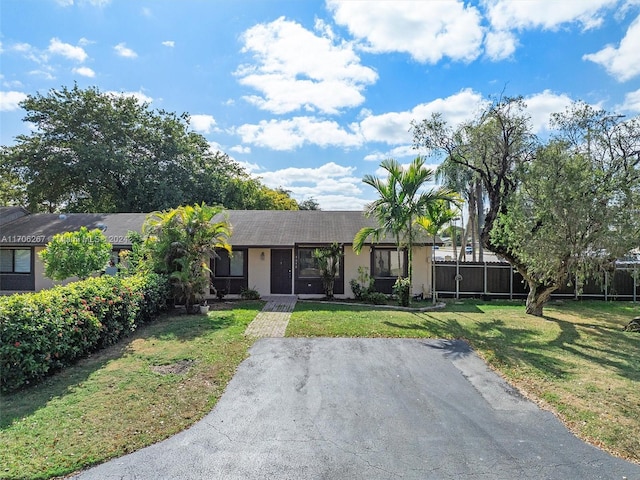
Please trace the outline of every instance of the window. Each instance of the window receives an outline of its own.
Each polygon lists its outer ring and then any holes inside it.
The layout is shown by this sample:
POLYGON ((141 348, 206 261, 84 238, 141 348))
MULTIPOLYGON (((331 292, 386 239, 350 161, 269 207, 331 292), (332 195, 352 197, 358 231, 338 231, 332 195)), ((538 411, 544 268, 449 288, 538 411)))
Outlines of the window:
POLYGON ((398 252, 394 249, 374 249, 374 263, 373 267, 374 277, 393 277, 404 276, 405 270, 405 253, 403 250, 400 254, 400 259, 398 259, 398 252))
POLYGON ((240 250, 235 251, 231 254, 224 250, 217 252, 218 256, 214 261, 215 265, 214 274, 215 277, 243 277, 245 270, 245 251, 240 250))
POLYGON ((298 251, 298 271, 300 277, 321 277, 320 271, 317 260, 314 256, 315 248, 299 248, 298 251))
POLYGON ((31 273, 31 249, 0 249, 0 272, 5 273, 31 273))
MULTIPOLYGON (((321 272, 319 267, 318 260, 313 256, 316 249, 322 247, 305 247, 303 248, 299 248, 297 254, 298 276, 302 278, 321 278, 321 272)), ((338 258, 337 271, 337 276, 341 276, 340 269, 340 261, 338 258)))

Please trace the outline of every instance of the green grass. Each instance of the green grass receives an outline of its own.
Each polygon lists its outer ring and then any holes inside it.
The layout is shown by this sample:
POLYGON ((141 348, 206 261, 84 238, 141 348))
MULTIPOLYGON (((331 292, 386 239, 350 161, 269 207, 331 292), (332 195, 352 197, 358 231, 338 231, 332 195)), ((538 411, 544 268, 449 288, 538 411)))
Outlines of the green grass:
POLYGON ((36 386, 1 398, 0 435, 0 479, 47 478, 63 475, 133 451, 177 433, 204 416, 215 404, 241 361, 246 357, 251 341, 242 336, 246 326, 262 308, 263 302, 239 302, 230 307, 224 304, 207 315, 189 315, 165 316, 141 328, 133 335, 113 347, 97 353, 36 386), (190 368, 184 373, 166 373, 183 363, 190 368))
MULTIPOLYGON (((1 398, 0 439, 0 478, 48 478, 64 475, 150 445, 188 427, 212 409, 253 341, 243 337, 243 331, 263 306, 263 302, 238 302, 210 312, 208 316, 194 315, 166 316, 139 329, 133 336, 76 364, 39 385, 1 398), (184 374, 162 371, 184 363, 191 368, 184 374)), ((621 327, 640 312, 640 305, 628 303, 582 302, 553 303, 545 309, 545 318, 526 316, 522 304, 515 302, 465 302, 449 304, 445 310, 420 313, 351 305, 299 302, 287 330, 287 336, 403 337, 466 338, 492 366, 533 399, 554 410, 578 436, 632 461, 640 462, 640 334, 623 332, 621 327)))
POLYGON ((545 317, 539 318, 526 315, 520 302, 483 302, 465 301, 450 303, 445 310, 420 313, 392 311, 370 307, 299 302, 287 329, 287 336, 372 337, 421 337, 466 339, 495 369, 532 399, 552 410, 580 437, 613 453, 640 463, 640 334, 621 331, 623 326, 633 317, 640 315, 640 305, 621 302, 555 302, 545 308, 545 317))

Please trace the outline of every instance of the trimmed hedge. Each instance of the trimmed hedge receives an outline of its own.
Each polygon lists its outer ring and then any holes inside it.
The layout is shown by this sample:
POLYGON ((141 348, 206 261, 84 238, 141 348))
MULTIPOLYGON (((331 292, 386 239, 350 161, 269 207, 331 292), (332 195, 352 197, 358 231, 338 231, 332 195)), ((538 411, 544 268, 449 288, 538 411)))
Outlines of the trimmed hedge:
POLYGON ((102 276, 34 293, 17 294, 0 298, 0 389, 4 392, 12 391, 34 383, 96 350, 115 343, 121 338, 134 330, 137 325, 151 320, 164 308, 168 292, 168 283, 165 277, 154 274, 141 274, 128 277, 102 276))

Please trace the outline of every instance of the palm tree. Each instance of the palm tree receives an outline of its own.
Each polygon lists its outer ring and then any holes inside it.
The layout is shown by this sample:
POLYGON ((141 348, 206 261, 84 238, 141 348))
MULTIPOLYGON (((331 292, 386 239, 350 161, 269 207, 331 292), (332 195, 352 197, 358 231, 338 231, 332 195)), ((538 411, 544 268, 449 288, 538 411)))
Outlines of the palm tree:
POLYGON ((406 244, 408 248, 408 275, 410 282, 412 278, 412 250, 414 239, 413 223, 416 218, 425 214, 430 204, 442 200, 452 200, 453 196, 450 190, 443 188, 425 191, 425 185, 434 179, 434 172, 425 167, 423 158, 417 156, 405 170, 395 159, 388 159, 382 162, 381 167, 389 174, 385 180, 367 174, 362 181, 377 190, 379 198, 368 204, 365 208, 365 215, 375 217, 378 223, 378 227, 365 227, 358 232, 354 238, 353 249, 358 254, 370 236, 375 243, 385 235, 393 235, 397 248, 399 265, 401 262, 401 249, 406 244))
POLYGON ((432 299, 434 304, 436 301, 436 290, 435 285, 436 281, 435 272, 435 240, 436 236, 444 225, 452 221, 456 217, 457 211, 450 208, 450 202, 445 200, 438 200, 428 205, 426 215, 420 217, 416 219, 416 224, 423 228, 432 238, 432 299))
POLYGON ((231 252, 231 247, 228 241, 231 234, 230 226, 224 218, 213 220, 222 211, 221 207, 202 205, 182 206, 169 211, 151 213, 143 227, 143 233, 146 237, 146 244, 155 271, 168 274, 172 281, 175 295, 184 298, 188 313, 197 295, 202 297, 209 283, 209 274, 208 259, 216 257, 216 250, 221 248, 231 252))
POLYGON ((359 255, 364 244, 370 236, 375 243, 387 235, 392 235, 396 242, 399 266, 401 262, 401 238, 404 225, 404 214, 398 186, 402 168, 395 159, 386 159, 379 165, 389 173, 386 180, 370 175, 365 175, 363 182, 373 187, 376 191, 379 198, 365 206, 365 217, 373 216, 377 221, 379 227, 364 227, 354 236, 353 250, 359 255))

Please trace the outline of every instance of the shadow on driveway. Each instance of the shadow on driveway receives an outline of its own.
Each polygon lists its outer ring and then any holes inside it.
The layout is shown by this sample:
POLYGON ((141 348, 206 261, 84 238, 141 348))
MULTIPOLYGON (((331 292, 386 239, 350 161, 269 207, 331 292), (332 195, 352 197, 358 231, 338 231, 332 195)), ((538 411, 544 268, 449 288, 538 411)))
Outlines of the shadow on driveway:
POLYGON ((77 479, 445 479, 607 479, 640 478, 640 466, 618 459, 577 439, 551 413, 543 411, 523 397, 486 366, 465 342, 444 340, 386 339, 336 339, 266 338, 256 342, 213 411, 193 427, 155 445, 81 473, 77 479))

